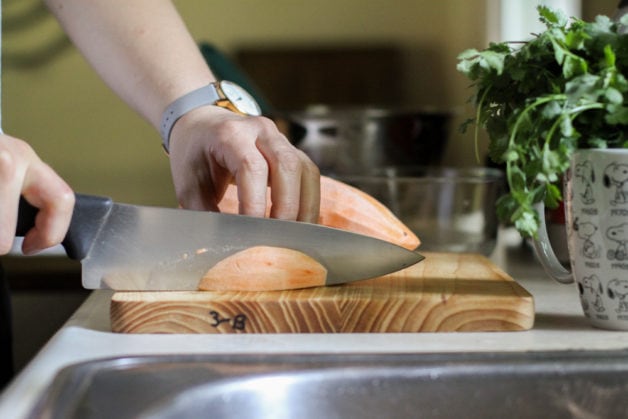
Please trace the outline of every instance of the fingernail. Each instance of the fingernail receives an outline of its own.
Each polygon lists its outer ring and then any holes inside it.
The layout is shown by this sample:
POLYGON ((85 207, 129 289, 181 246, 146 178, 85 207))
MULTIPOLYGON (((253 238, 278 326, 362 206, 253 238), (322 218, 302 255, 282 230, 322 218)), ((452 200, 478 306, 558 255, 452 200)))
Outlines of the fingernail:
POLYGON ((30 256, 35 254, 39 252, 41 249, 38 248, 31 245, 25 244, 23 244, 22 249, 22 253, 27 256, 30 256))

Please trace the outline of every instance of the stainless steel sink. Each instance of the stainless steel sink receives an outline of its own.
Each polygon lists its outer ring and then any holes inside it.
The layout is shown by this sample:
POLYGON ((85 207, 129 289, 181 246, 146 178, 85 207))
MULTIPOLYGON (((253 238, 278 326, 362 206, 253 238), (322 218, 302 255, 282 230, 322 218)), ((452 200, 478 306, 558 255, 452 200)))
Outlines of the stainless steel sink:
POLYGON ((61 371, 32 413, 31 418, 60 418, 67 419, 116 418, 172 419, 193 418, 420 418, 587 418, 626 417, 628 410, 628 351, 607 352, 568 352, 483 354, 273 355, 131 357, 95 361, 71 366, 61 371))

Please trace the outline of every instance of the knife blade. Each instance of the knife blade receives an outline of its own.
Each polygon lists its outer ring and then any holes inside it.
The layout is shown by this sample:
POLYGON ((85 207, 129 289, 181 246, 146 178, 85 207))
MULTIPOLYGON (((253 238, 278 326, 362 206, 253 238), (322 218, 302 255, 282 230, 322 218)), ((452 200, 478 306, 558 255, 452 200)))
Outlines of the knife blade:
MULTIPOLYGON (((234 253, 250 247, 260 245, 290 248, 300 251, 315 259, 328 269, 326 285, 338 284, 380 276, 403 269, 425 259, 421 254, 382 240, 333 228, 308 223, 212 212, 142 206, 116 203, 107 197, 77 194, 71 224, 62 244, 69 258, 81 261, 83 286, 88 289, 108 289, 132 291, 181 290, 196 290, 204 273, 219 261, 234 253)), ((17 235, 22 236, 33 226, 37 210, 22 199, 19 206, 17 235)))

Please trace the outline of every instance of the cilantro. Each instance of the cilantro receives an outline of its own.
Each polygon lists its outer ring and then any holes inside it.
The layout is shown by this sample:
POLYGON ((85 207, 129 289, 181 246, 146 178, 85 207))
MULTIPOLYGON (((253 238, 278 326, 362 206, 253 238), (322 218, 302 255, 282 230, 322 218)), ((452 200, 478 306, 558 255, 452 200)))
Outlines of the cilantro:
POLYGON ((501 220, 513 223, 523 236, 536 236, 540 219, 533 206, 542 200, 548 208, 555 208, 562 198, 560 184, 562 175, 568 168, 571 155, 579 148, 628 148, 628 51, 628 36, 621 33, 621 24, 628 24, 626 15, 617 23, 605 16, 598 16, 592 23, 576 18, 568 19, 563 13, 542 5, 537 7, 540 20, 548 28, 517 49, 509 43, 494 43, 484 50, 470 49, 459 55, 457 69, 472 81, 475 93, 472 99, 477 109, 474 119, 465 123, 462 130, 470 124, 476 124, 476 142, 478 127, 485 128, 489 135, 489 157, 497 163, 505 165, 509 192, 497 201, 497 211, 501 220))

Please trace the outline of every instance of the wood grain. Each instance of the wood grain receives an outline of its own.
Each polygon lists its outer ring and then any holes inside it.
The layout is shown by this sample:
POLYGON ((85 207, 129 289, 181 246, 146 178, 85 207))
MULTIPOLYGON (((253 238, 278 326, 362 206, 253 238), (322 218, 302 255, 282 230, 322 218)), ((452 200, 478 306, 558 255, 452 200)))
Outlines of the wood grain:
POLYGON ((111 304, 111 327, 114 332, 129 333, 362 333, 484 331, 513 331, 530 329, 534 321, 534 304, 532 296, 512 278, 481 255, 467 254, 425 253, 426 260, 405 270, 378 278, 335 286, 271 292, 120 292, 113 294, 111 304))

